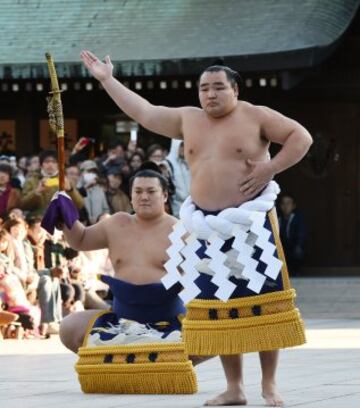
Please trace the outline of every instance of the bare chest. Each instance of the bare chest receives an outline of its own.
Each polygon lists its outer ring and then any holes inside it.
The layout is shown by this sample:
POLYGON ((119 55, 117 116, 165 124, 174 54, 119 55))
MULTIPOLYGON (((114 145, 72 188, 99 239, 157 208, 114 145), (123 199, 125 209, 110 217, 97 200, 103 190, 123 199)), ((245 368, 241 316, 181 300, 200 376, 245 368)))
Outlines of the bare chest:
POLYGON ((188 123, 184 130, 185 151, 185 155, 190 165, 195 161, 210 159, 214 159, 229 160, 255 157, 263 150, 266 143, 262 138, 259 125, 255 122, 241 117, 210 122, 207 120, 198 119, 188 123))
POLYGON ((164 264, 168 258, 166 250, 170 245, 167 231, 165 232, 163 228, 159 229, 155 228, 151 230, 141 231, 131 228, 122 232, 122 236, 112 239, 110 246, 110 257, 116 271, 119 271, 125 268, 135 270, 147 268, 151 268, 162 269, 164 264))

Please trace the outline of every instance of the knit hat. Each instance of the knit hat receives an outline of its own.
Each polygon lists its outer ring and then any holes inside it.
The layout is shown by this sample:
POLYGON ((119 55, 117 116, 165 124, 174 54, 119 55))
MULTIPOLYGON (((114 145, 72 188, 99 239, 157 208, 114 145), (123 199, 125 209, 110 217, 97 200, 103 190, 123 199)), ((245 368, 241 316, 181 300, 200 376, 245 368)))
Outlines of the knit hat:
POLYGON ((85 161, 81 163, 80 168, 81 171, 98 170, 98 167, 95 161, 91 160, 85 160, 85 161))

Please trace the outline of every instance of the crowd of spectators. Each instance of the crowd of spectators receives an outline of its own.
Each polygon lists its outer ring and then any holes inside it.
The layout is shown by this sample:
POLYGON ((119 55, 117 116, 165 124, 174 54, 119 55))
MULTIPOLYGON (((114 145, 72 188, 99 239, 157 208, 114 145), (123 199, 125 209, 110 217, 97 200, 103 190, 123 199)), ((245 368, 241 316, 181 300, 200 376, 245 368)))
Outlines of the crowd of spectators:
MULTIPOLYGON (((98 274, 114 274, 107 250, 84 252, 75 251, 66 244, 60 230, 51 236, 41 226, 41 219, 51 199, 58 188, 58 168, 57 153, 51 149, 29 157, 0 156, 0 338, 46 338, 53 333, 58 333, 60 320, 71 312, 87 309, 107 309, 111 304, 111 295, 107 286, 97 279, 98 274)), ((158 144, 153 144, 145 151, 133 141, 126 146, 118 140, 110 144, 104 154, 94 158, 89 139, 81 138, 74 147, 67 160, 65 171, 65 189, 79 210, 80 221, 89 226, 118 211, 132 212, 128 188, 130 178, 145 161, 154 162, 168 179, 171 189, 166 211, 177 216, 181 203, 189 193, 190 176, 188 167, 184 159, 183 145, 181 141, 173 141, 170 152, 158 144)))

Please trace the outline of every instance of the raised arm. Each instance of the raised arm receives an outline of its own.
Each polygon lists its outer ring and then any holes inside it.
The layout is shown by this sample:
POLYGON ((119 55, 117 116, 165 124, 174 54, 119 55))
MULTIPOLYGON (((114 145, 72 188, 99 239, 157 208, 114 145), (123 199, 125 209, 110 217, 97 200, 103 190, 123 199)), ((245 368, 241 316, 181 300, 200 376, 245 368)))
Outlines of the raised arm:
POLYGON ((157 106, 153 105, 139 95, 133 92, 120 83, 113 75, 113 66, 108 55, 104 63, 89 51, 82 51, 81 58, 84 64, 94 77, 100 81, 103 87, 118 106, 126 114, 144 127, 151 131, 170 138, 182 139, 182 115, 185 108, 172 108, 161 106, 157 106))
POLYGON ((65 225, 63 230, 65 238, 69 245, 74 249, 81 251, 88 251, 106 248, 108 247, 108 240, 106 230, 106 219, 96 224, 88 227, 85 227, 80 221, 76 221, 70 231, 65 225))

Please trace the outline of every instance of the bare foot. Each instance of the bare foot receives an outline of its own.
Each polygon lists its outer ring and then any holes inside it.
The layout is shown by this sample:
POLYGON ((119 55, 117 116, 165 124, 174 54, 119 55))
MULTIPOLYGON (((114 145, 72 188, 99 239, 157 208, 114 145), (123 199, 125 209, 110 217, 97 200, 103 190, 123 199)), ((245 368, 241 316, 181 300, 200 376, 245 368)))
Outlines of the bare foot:
POLYGON ((235 406, 244 405, 248 404, 246 398, 242 389, 234 390, 235 391, 228 390, 214 398, 205 402, 204 406, 235 406))
POLYGON ((265 400, 265 405, 267 406, 278 407, 282 407, 284 406, 284 402, 276 387, 276 385, 272 383, 263 383, 262 388, 262 395, 265 400))

